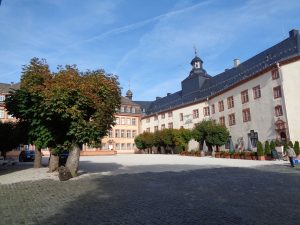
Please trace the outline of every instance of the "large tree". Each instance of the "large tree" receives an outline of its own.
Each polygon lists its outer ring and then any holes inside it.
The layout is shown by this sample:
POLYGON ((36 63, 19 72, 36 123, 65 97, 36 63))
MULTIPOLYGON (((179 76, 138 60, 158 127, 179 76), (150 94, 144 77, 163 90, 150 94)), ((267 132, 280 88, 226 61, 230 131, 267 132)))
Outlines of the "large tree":
POLYGON ((201 143, 205 140, 207 144, 213 146, 217 146, 217 148, 220 146, 224 145, 228 141, 229 133, 229 132, 226 127, 220 124, 218 124, 211 120, 203 120, 203 121, 195 125, 194 129, 193 130, 193 138, 200 143, 201 143))
POLYGON ((31 141, 40 149, 43 147, 48 147, 52 149, 52 155, 57 155, 64 150, 71 150, 66 164, 73 176, 77 175, 79 161, 80 145, 87 143, 93 145, 100 145, 101 139, 114 124, 114 115, 120 106, 120 90, 118 80, 116 76, 106 74, 103 70, 81 72, 74 66, 59 67, 57 73, 50 73, 46 62, 35 58, 31 60, 30 64, 24 67, 22 76, 20 89, 11 93, 7 100, 8 111, 19 119, 29 124, 31 141))

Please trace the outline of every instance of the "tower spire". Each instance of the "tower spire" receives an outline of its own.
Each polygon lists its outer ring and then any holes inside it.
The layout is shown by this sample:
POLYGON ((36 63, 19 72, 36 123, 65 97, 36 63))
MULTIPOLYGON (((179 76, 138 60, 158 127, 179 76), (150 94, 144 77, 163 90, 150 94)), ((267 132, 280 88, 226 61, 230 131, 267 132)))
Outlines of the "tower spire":
POLYGON ((193 47, 194 49, 195 57, 197 57, 197 49, 195 45, 193 47))

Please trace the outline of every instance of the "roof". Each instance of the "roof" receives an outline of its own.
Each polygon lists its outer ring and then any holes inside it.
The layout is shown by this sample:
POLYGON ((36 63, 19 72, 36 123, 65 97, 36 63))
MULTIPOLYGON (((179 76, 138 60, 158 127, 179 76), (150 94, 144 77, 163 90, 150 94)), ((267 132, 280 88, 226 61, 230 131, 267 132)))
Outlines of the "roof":
POLYGON ((133 102, 139 105, 141 105, 139 106, 147 111, 148 108, 152 102, 153 101, 135 101, 133 102))
POLYGON ((121 96, 121 105, 127 105, 136 106, 140 106, 138 104, 130 100, 129 98, 121 96))
POLYGON ((212 77, 207 76, 201 88, 191 92, 183 92, 182 90, 153 101, 147 109, 146 114, 148 115, 160 112, 161 111, 171 110, 173 108, 190 104, 196 101, 206 100, 209 97, 225 90, 241 82, 257 75, 257 73, 279 62, 299 55, 300 51, 300 38, 298 30, 292 30, 290 33, 290 37, 264 51, 258 54, 242 63, 237 67, 228 70, 212 77))
POLYGON ((0 93, 3 94, 7 94, 10 92, 8 91, 19 89, 20 87, 20 83, 13 84, 15 83, 10 84, 4 83, 0 83, 0 93))

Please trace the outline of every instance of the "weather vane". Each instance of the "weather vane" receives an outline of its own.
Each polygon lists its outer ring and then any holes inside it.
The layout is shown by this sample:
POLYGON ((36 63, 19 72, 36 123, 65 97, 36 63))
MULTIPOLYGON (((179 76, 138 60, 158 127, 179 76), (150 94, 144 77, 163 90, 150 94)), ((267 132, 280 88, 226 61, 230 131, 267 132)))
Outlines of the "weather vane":
POLYGON ((197 49, 195 45, 192 47, 194 48, 195 56, 197 56, 197 49))

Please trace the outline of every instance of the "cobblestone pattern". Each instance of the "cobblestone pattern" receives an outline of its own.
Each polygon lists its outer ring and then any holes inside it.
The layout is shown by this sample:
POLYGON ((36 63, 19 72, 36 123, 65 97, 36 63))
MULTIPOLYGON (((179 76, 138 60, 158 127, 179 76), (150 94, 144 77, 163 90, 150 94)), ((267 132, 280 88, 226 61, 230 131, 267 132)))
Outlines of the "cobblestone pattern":
POLYGON ((108 225, 117 224, 132 225, 136 224, 141 225, 180 225, 198 224, 211 225, 293 225, 300 224, 300 190, 300 169, 283 166, 269 166, 257 169, 241 168, 215 168, 178 172, 145 173, 108 176, 95 175, 90 177, 62 182, 51 180, 45 180, 30 182, 25 182, 6 185, 0 185, 0 225, 7 225, 45 225, 49 224, 62 225, 88 225, 99 224, 108 225))

